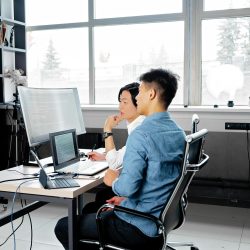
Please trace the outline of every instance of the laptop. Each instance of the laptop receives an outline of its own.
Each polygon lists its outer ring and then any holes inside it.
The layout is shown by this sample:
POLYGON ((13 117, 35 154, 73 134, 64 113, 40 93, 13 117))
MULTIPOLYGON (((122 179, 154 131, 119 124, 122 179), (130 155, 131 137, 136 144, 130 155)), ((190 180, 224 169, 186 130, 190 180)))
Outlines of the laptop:
POLYGON ((83 175, 92 176, 108 168, 108 163, 105 161, 93 161, 86 158, 86 159, 81 158, 79 154, 79 150, 77 142, 76 129, 71 129, 65 130, 59 132, 49 133, 50 139, 51 149, 54 168, 54 171, 58 173, 74 174, 79 175, 83 175))
POLYGON ((51 178, 46 172, 41 162, 38 157, 34 152, 32 149, 31 152, 37 162, 38 166, 40 167, 39 180, 39 181, 45 189, 49 189, 68 188, 77 187, 81 186, 71 177, 65 178, 60 177, 58 178, 51 178))

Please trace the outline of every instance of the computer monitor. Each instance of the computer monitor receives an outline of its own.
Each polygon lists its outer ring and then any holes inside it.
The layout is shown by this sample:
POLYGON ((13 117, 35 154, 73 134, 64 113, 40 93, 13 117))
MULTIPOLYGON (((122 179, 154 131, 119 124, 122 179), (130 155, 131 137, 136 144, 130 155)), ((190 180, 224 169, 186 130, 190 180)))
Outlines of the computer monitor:
POLYGON ((82 114, 80 106, 80 102, 77 88, 33 88, 21 86, 18 86, 18 90, 19 98, 29 144, 30 147, 34 147, 43 143, 49 141, 49 133, 51 133, 69 129, 76 129, 76 133, 77 135, 86 133, 82 114))

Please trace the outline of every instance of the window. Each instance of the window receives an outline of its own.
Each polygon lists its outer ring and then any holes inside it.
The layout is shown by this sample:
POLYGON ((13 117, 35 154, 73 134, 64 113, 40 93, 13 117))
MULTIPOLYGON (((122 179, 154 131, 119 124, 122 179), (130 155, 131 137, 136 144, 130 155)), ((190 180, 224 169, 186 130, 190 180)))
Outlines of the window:
POLYGON ((88 57, 88 33, 86 28, 76 28, 74 29, 65 29, 51 30, 33 31, 27 32, 28 47, 27 48, 27 66, 28 82, 29 86, 38 87, 77 87, 81 98, 82 103, 89 103, 89 80, 88 57), (82 46, 76 46, 76 44, 80 45, 82 46))
POLYGON ((202 26, 203 34, 202 41, 202 81, 203 85, 202 102, 204 104, 210 104, 212 103, 221 105, 226 104, 229 100, 233 100, 238 105, 248 105, 248 97, 250 93, 250 77, 249 79, 250 67, 250 18, 228 18, 226 19, 216 19, 203 21, 202 26))
POLYGON ((215 10, 232 9, 249 8, 250 6, 250 1, 246 0, 210 0, 205 0, 204 3, 204 10, 207 11, 215 10))
POLYGON ((81 102, 85 104, 117 104, 117 94, 119 89, 127 83, 137 81, 140 74, 157 67, 167 68, 180 76, 179 88, 173 104, 180 105, 226 105, 229 100, 234 101, 235 105, 247 105, 250 94, 250 0, 177 0, 173 1, 159 0, 59 0, 26 0, 28 82, 30 86, 46 87, 67 86, 78 86, 81 102))
POLYGON ((207 105, 215 104, 226 105, 229 100, 234 101, 235 105, 248 105, 248 101, 250 94, 250 20, 249 13, 250 2, 249 0, 230 0, 216 1, 206 0, 204 3, 204 10, 213 10, 213 13, 204 11, 202 14, 201 28, 202 36, 201 42, 202 46, 202 63, 201 70, 202 74, 201 78, 202 92, 202 104, 207 105))
POLYGON ((95 0, 95 18, 109 18, 116 17, 135 16, 150 15, 155 14, 178 13, 182 12, 182 1, 180 0, 171 1, 161 0, 148 1, 142 0, 95 0))
POLYGON ((100 104, 117 104, 117 92, 124 85, 138 80, 140 74, 157 67, 167 67, 180 76, 180 82, 175 104, 183 104, 184 52, 184 20, 182 0, 171 1, 159 0, 150 1, 136 0, 108 0, 84 1, 76 0, 72 1, 64 0, 47 1, 41 0, 37 1, 27 0, 26 5, 27 25, 27 40, 28 82, 29 86, 46 87, 56 87, 77 86, 80 92, 81 103, 100 104), (46 19, 42 14, 46 12, 46 19))
POLYGON ((88 0, 30 0, 26 0, 25 4, 26 8, 26 23, 28 26, 41 25, 45 25, 65 23, 86 22, 88 19, 88 0))
POLYGON ((151 68, 158 67, 167 68, 177 73, 181 76, 181 80, 177 96, 174 101, 179 104, 183 101, 183 86, 182 82, 183 76, 184 48, 184 27, 183 22, 168 22, 166 23, 140 24, 134 25, 120 25, 114 26, 96 27, 94 32, 95 44, 95 70, 96 104, 108 104, 117 102, 117 94, 119 90, 125 83, 129 83, 137 80, 138 76, 151 68), (173 32, 175 36, 169 37, 173 32), (104 91, 107 94, 103 95, 104 91))

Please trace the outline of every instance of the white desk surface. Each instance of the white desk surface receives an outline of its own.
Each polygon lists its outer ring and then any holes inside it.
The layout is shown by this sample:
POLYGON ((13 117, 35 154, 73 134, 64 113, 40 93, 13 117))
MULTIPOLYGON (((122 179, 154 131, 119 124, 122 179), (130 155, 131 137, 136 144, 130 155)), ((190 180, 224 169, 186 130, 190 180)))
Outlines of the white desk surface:
MULTIPOLYGON (((40 183, 38 179, 33 179, 21 185, 18 191, 18 193, 30 194, 50 196, 59 197, 69 198, 73 198, 95 187, 103 182, 103 178, 105 171, 95 175, 95 177, 101 177, 95 180, 89 179, 91 180, 85 179, 74 179, 79 183, 80 187, 73 188, 51 189, 44 189, 40 183)), ((33 174, 39 171, 39 167, 24 166, 20 166, 14 167, 6 170, 0 171, 0 181, 11 179, 30 177, 27 175, 23 175, 17 172, 11 170, 16 170, 21 172, 25 174, 33 174)), ((12 192, 16 192, 18 185, 27 180, 20 180, 16 181, 12 181, 0 183, 0 191, 12 192)), ((52 173, 53 167, 49 167, 45 170, 52 173), (51 169, 51 171, 48 170, 51 169)))
MULTIPOLYGON (((87 191, 97 186, 102 183, 105 171, 95 174, 95 177, 100 177, 94 180, 92 179, 88 179, 84 175, 84 179, 80 179, 81 177, 74 179, 79 183, 80 187, 73 188, 51 189, 44 189, 37 178, 29 181, 22 184, 18 191, 18 193, 30 194, 35 195, 40 195, 56 197, 69 198, 74 198, 87 191)), ((24 175, 20 173, 28 174, 32 174, 40 172, 38 166, 25 166, 21 165, 19 166, 0 171, 0 182, 5 180, 29 177, 29 175, 24 175), (12 170, 16 170, 22 173, 15 172, 12 170)), ((12 181, 0 183, 0 191, 12 192, 16 192, 18 185, 27 180, 20 180, 16 181, 12 181)), ((53 167, 46 167, 46 172, 53 172, 53 167)), ((40 161, 44 162, 48 161, 48 158, 47 158, 40 161)))

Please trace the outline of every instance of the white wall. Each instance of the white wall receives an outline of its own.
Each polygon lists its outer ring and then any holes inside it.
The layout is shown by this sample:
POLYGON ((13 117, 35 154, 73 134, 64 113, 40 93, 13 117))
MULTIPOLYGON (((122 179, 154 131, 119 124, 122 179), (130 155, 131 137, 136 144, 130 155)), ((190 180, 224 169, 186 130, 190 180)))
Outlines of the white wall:
MULTIPOLYGON (((234 108, 222 107, 217 108, 209 107, 190 107, 192 106, 186 108, 182 107, 170 107, 169 111, 178 124, 185 130, 190 130, 191 126, 191 118, 194 113, 198 114, 200 121, 198 128, 206 128, 210 131, 219 132, 225 132, 225 122, 246 122, 250 123, 250 107, 232 107, 234 108)), ((118 110, 118 106, 87 106, 83 106, 82 110, 86 128, 102 128, 105 120, 108 115, 115 114, 118 110)), ((125 121, 117 128, 126 128, 125 121)), ((230 130, 230 132, 240 132, 238 131, 230 130)))

